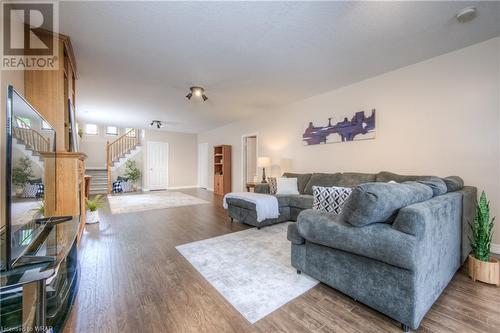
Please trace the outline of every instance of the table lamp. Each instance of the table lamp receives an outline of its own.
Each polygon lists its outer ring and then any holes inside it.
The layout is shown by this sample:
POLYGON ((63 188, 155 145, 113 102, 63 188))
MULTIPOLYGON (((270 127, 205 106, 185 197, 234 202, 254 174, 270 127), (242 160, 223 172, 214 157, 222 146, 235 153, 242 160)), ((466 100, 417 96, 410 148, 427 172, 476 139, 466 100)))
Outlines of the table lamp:
POLYGON ((257 162, 257 167, 263 169, 262 175, 262 179, 261 183, 267 183, 266 178, 265 172, 265 168, 267 168, 271 166, 271 161, 270 157, 258 157, 257 162))

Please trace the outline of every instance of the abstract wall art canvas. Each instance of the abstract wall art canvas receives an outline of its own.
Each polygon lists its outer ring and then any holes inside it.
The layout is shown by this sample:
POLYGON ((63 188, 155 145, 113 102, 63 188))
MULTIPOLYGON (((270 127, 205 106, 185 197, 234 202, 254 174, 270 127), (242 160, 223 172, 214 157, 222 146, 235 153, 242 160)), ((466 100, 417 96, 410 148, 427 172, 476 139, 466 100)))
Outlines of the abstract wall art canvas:
POLYGON ((369 115, 365 114, 365 111, 356 112, 351 118, 350 115, 342 115, 329 118, 325 124, 310 121, 305 127, 302 137, 305 145, 315 145, 325 143, 333 143, 353 141, 371 139, 375 139, 375 119, 376 111, 374 108, 369 115))

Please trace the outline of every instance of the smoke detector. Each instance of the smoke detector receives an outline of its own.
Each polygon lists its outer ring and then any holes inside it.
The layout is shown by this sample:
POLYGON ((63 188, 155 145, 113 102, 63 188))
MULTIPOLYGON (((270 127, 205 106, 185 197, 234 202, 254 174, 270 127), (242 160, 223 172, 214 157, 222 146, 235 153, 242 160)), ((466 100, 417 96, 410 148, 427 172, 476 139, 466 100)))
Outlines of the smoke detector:
POLYGON ((465 23, 470 21, 476 17, 477 13, 477 9, 474 7, 466 7, 459 11, 456 15, 456 19, 461 23, 465 23))

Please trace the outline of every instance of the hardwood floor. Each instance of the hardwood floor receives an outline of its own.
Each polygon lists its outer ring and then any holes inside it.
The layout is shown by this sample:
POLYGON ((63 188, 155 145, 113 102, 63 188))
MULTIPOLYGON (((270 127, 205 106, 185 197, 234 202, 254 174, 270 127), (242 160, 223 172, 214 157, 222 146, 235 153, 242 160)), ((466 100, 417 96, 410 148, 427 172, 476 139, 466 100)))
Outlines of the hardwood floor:
MULTIPOLYGON (((100 224, 86 226, 80 249, 81 279, 79 292, 64 329, 64 333, 75 332, 173 332, 267 332, 401 332, 398 323, 321 283, 253 325, 249 324, 175 249, 177 245, 242 230, 249 227, 238 223, 231 224, 221 204, 221 198, 208 191, 193 189, 181 191, 213 202, 208 204, 126 214, 110 215, 108 206, 102 209, 100 224)), ((474 283, 466 276, 464 266, 455 276, 450 284, 423 320, 418 332, 500 332, 500 288, 480 283, 474 283)))

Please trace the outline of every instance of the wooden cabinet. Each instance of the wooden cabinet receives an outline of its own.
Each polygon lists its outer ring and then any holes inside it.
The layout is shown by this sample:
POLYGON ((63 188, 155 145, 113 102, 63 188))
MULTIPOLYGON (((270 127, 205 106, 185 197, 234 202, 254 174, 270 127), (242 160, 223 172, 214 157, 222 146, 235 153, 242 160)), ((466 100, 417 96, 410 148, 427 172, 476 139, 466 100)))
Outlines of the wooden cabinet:
POLYGON ((49 32, 44 33, 51 34, 58 44, 59 60, 59 67, 55 70, 26 70, 24 73, 24 94, 26 98, 30 103, 56 130, 56 151, 69 151, 70 145, 70 120, 68 106, 68 98, 75 106, 76 92, 76 81, 77 77, 76 64, 71 44, 69 37, 60 34, 56 34, 49 32))
POLYGON ((78 241, 86 221, 85 196, 85 163, 86 155, 81 153, 63 152, 57 153, 43 153, 42 156, 44 160, 46 173, 45 176, 46 181, 45 192, 45 216, 80 216, 80 227, 78 237, 78 241), (57 177, 58 182, 52 180, 53 177, 57 177), (53 173, 54 167, 56 171, 53 173))
POLYGON ((220 145, 218 146, 214 146, 214 193, 219 195, 223 195, 231 191, 231 145, 220 145))

